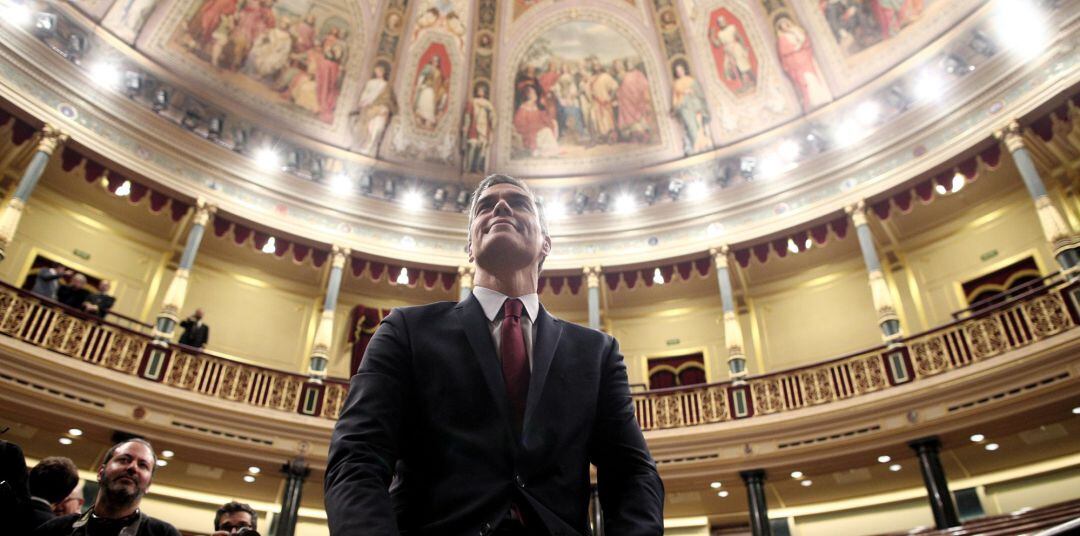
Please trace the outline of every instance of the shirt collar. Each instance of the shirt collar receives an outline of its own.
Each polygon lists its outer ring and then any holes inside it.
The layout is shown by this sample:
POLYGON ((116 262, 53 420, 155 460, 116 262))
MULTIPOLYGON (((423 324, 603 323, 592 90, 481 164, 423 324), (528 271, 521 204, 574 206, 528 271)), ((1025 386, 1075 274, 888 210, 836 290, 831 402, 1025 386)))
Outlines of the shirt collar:
MULTIPOLYGON (((509 296, 494 290, 478 286, 474 286, 472 292, 479 302, 486 316, 489 321, 494 321, 503 308, 503 304, 509 296)), ((537 293, 532 293, 516 298, 521 300, 530 319, 536 320, 539 309, 539 298, 537 293)))

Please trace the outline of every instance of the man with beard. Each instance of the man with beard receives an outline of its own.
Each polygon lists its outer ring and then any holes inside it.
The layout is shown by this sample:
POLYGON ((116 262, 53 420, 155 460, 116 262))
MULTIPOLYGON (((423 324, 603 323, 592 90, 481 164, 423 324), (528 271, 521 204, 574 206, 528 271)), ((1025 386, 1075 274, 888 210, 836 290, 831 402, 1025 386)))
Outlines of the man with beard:
POLYGON ((150 485, 156 464, 156 456, 150 443, 144 439, 132 438, 116 444, 106 453, 98 472, 99 491, 94 505, 84 515, 74 514, 56 518, 39 527, 33 534, 40 536, 180 536, 180 532, 170 524, 150 517, 138 508, 150 485))

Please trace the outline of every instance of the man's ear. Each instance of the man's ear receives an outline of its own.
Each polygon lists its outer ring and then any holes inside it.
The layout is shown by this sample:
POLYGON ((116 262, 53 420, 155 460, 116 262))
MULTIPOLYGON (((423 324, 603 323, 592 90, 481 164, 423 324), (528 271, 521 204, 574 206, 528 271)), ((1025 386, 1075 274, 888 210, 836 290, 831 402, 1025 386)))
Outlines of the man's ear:
POLYGON ((552 245, 551 244, 551 240, 549 236, 545 235, 543 238, 543 243, 541 252, 544 256, 546 258, 550 253, 552 245))
POLYGON ((472 243, 473 242, 469 241, 466 246, 465 250, 468 256, 468 260, 471 264, 475 262, 475 260, 472 249, 472 243))

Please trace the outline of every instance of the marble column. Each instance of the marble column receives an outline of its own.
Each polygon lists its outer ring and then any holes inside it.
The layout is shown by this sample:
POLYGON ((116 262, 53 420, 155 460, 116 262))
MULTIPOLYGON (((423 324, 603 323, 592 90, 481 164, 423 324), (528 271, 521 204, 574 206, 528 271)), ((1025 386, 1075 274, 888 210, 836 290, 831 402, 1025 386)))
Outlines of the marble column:
POLYGON ((14 236, 21 218, 25 205, 36 186, 52 155, 58 147, 68 139, 67 135, 51 125, 45 125, 33 155, 29 164, 24 171, 13 195, 0 210, 0 262, 6 257, 6 251, 14 236))
POLYGON ((281 471, 285 478, 285 486, 283 494, 280 514, 275 519, 276 523, 273 532, 273 536, 294 536, 302 495, 302 488, 305 480, 310 473, 310 469, 305 459, 301 456, 283 464, 281 471))
POLYGON ((728 261, 729 248, 726 244, 717 248, 712 248, 710 252, 715 264, 720 291, 723 312, 724 334, 727 351, 727 363, 730 376, 735 384, 743 384, 747 375, 746 361, 742 331, 737 312, 732 287, 728 261))
POLYGON ((193 264, 210 218, 217 208, 208 204, 202 199, 197 199, 196 210, 183 252, 175 274, 166 291, 161 310, 156 319, 153 335, 155 344, 165 346, 172 337, 179 319, 180 313, 185 301, 191 268, 193 264))
POLYGON ((348 248, 333 245, 332 250, 332 260, 323 307, 316 330, 310 357, 308 374, 312 381, 319 383, 325 378, 326 374, 333 334, 336 305, 339 295, 344 267, 351 252, 348 248))
POLYGON ((877 313, 877 320, 886 343, 893 344, 901 337, 900 323, 890 291, 884 277, 881 265, 867 220, 865 203, 861 201, 845 208, 853 222, 868 274, 870 288, 872 295, 873 304, 877 313))
POLYGON ((1050 198, 1043 181, 1025 144, 1019 124, 1013 120, 1005 129, 996 133, 997 137, 1002 140, 1011 154, 1023 181, 1033 199, 1044 235, 1051 246, 1056 259, 1063 269, 1071 272, 1080 262, 1080 236, 1072 230, 1050 198))
POLYGON ((600 301, 600 284, 601 268, 597 266, 583 268, 584 275, 586 279, 588 304, 588 326, 593 329, 597 330, 601 330, 600 301))
POLYGON ((458 266, 459 280, 459 301, 462 301, 466 299, 470 296, 473 285, 473 280, 475 273, 475 269, 472 265, 458 266))
POLYGON ((746 484, 749 506, 750 523, 753 536, 771 536, 771 528, 768 517, 767 504, 764 487, 765 474, 763 470, 740 471, 740 475, 746 484))
POLYGON ((941 444, 937 437, 929 437, 914 441, 908 444, 915 452, 919 459, 920 468, 937 529, 942 530, 961 525, 960 521, 939 456, 941 444))

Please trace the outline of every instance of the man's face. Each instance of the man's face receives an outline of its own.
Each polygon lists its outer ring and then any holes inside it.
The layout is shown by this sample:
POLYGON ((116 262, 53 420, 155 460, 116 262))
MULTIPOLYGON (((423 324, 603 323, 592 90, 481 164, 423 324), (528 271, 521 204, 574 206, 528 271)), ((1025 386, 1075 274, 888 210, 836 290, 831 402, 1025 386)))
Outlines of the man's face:
POLYGON ((533 200, 527 192, 512 184, 502 183, 493 185, 482 192, 475 206, 470 233, 469 255, 479 266, 490 271, 519 270, 539 263, 550 251, 550 238, 544 235, 540 225, 537 208, 533 200))
POLYGON ((252 517, 250 513, 242 511, 223 513, 218 521, 218 531, 232 534, 236 531, 245 527, 252 528, 252 517))
POLYGON ((53 510, 57 516, 61 516, 80 513, 84 502, 82 482, 80 481, 68 497, 59 503, 54 505, 53 510))
POLYGON ((150 487, 154 464, 153 452, 145 445, 137 442, 129 442, 120 446, 114 453, 113 457, 99 469, 98 478, 99 483, 109 499, 119 504, 128 504, 139 501, 150 487))

